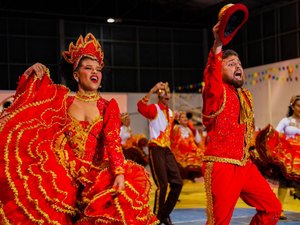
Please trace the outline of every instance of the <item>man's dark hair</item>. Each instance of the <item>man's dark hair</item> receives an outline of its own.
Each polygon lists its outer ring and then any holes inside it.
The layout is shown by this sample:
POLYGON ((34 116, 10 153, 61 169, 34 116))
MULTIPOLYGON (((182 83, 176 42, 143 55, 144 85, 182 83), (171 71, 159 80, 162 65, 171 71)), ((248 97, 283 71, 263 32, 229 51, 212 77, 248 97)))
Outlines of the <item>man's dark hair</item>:
POLYGON ((228 57, 233 55, 239 57, 238 53, 235 51, 231 49, 227 49, 229 50, 224 50, 223 52, 222 59, 224 59, 228 58, 228 57))

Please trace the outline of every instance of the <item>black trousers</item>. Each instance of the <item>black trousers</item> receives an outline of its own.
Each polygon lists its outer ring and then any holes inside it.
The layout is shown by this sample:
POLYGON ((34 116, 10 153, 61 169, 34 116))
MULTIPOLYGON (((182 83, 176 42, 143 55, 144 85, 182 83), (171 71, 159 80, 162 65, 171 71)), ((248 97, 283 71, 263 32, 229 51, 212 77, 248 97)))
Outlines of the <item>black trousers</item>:
POLYGON ((154 209, 153 208, 154 213, 159 219, 168 217, 174 208, 176 204, 180 194, 183 184, 182 180, 177 163, 173 154, 169 148, 164 148, 157 146, 149 146, 149 161, 152 174, 155 183, 157 187, 155 192, 154 209), (170 184, 170 190, 168 195, 166 199, 168 187, 170 184))

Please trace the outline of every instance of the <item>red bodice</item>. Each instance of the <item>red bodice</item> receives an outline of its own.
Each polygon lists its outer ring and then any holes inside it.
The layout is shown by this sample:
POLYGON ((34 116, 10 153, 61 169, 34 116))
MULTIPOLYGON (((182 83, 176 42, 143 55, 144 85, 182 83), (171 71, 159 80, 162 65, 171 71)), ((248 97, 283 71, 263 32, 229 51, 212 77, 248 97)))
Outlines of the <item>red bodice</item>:
MULTIPOLYGON (((113 100, 109 102, 101 97, 97 103, 99 114, 92 122, 84 121, 79 121, 67 113, 67 125, 64 130, 64 134, 68 142, 68 146, 72 149, 71 150, 80 161, 89 162, 96 166, 98 166, 105 161, 110 161, 114 173, 117 174, 121 172, 124 162, 124 155, 123 157, 120 141, 119 129, 120 127, 119 110, 115 101, 113 100)), ((67 98, 67 109, 71 105, 74 99, 73 95, 67 98)))
POLYGON ((175 157, 177 162, 184 168, 190 166, 197 166, 201 168, 202 164, 203 150, 198 147, 195 141, 194 136, 191 130, 187 127, 183 127, 183 128, 178 125, 175 125, 173 129, 173 137, 171 143, 171 149, 175 157), (182 132, 187 132, 183 135, 182 132))

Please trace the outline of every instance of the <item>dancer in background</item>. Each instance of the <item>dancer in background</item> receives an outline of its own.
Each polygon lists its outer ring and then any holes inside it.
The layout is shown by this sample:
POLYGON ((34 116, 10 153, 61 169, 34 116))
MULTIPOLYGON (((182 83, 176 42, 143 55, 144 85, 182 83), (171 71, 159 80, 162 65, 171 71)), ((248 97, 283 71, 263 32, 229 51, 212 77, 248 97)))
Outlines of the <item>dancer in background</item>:
MULTIPOLYGON (((255 161, 261 168, 262 173, 271 178, 279 181, 278 193, 278 197, 282 204, 283 204, 290 187, 295 190, 291 192, 294 197, 300 199, 300 126, 300 94, 295 96, 291 97, 289 106, 287 116, 280 121, 275 129, 270 125, 267 126, 259 132, 256 139, 258 156, 255 161)), ((286 220, 287 218, 283 210, 279 219, 286 220)))
POLYGON ((133 134, 130 126, 131 120, 130 115, 127 113, 122 113, 121 116, 121 123, 122 125, 120 131, 121 142, 124 155, 126 159, 129 159, 143 166, 147 166, 148 164, 148 157, 146 153, 144 152, 144 148, 147 147, 148 140, 144 134, 133 134))
MULTIPOLYGON (((294 148, 289 149, 287 153, 293 156, 293 161, 291 161, 292 165, 295 162, 293 166, 298 167, 298 172, 300 177, 300 163, 296 164, 300 159, 300 95, 296 95, 291 98, 289 107, 287 117, 282 119, 279 123, 276 128, 277 131, 285 134, 286 138, 291 144, 294 148)), ((291 181, 283 178, 279 180, 278 197, 282 204, 283 204, 289 187, 291 187, 291 181)), ((287 219, 287 218, 283 210, 280 219, 287 219)), ((298 189, 295 194, 300 194, 300 190, 298 189)), ((299 181, 300 183, 300 178, 299 181)))
POLYGON ((207 133, 206 129, 203 124, 202 122, 197 122, 195 126, 195 130, 196 128, 200 136, 200 140, 201 140, 198 145, 198 147, 202 150, 200 151, 204 152, 206 148, 206 141, 207 133))
POLYGON ((183 179, 187 179, 194 182, 195 178, 199 178, 202 174, 201 171, 203 152, 198 146, 201 140, 198 130, 194 129, 194 133, 198 134, 198 138, 196 138, 193 132, 189 126, 189 121, 186 115, 186 112, 178 112, 178 116, 177 116, 176 120, 178 120, 178 124, 174 126, 173 131, 173 135, 171 143, 171 149, 176 159, 180 166, 181 175, 183 179))
POLYGON ((118 106, 114 99, 109 101, 102 98, 98 91, 102 79, 103 53, 100 44, 92 34, 87 34, 84 39, 81 35, 75 45, 71 43, 68 50, 64 52, 61 66, 63 74, 67 79, 72 80, 77 84, 78 90, 75 96, 71 95, 69 89, 62 85, 57 85, 52 82, 49 71, 43 64, 37 63, 27 69, 20 79, 13 103, 6 111, 1 118, 0 163, 0 220, 1 224, 54 224, 58 225, 79 224, 110 224, 114 225, 127 224, 157 224, 158 222, 148 204, 151 183, 144 168, 130 162, 126 163, 122 151, 120 136, 120 114, 118 106))
POLYGON ((149 120, 150 138, 148 145, 149 149, 149 160, 152 176, 157 187, 155 194, 154 208, 154 212, 162 224, 168 225, 172 224, 170 217, 170 215, 176 204, 182 188, 183 183, 176 160, 170 148, 171 146, 171 139, 174 120, 174 116, 173 111, 168 107, 171 95, 168 83, 158 82, 149 92, 146 96, 141 99, 137 104, 140 113, 149 120), (158 97, 158 104, 147 104, 150 98, 153 93, 157 93, 158 97), (168 185, 171 188, 167 196, 168 185))
POLYGON ((191 112, 187 112, 186 115, 187 121, 188 119, 187 125, 191 130, 194 136, 195 136, 195 140, 198 145, 202 140, 202 138, 200 134, 198 129, 196 129, 193 121, 193 113, 191 112))

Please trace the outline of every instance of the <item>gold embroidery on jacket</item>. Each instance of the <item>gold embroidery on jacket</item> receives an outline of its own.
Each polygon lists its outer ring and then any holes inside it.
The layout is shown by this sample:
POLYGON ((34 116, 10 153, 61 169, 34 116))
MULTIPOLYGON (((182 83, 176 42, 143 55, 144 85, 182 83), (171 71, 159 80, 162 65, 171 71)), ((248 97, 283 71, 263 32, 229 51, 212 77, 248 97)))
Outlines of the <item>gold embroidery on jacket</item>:
POLYGON ((207 224, 209 225, 213 225, 214 223, 213 203, 212 190, 212 186, 211 182, 212 180, 213 162, 208 162, 206 165, 204 179, 205 183, 205 187, 207 200, 207 206, 206 210, 207 216, 207 224))

